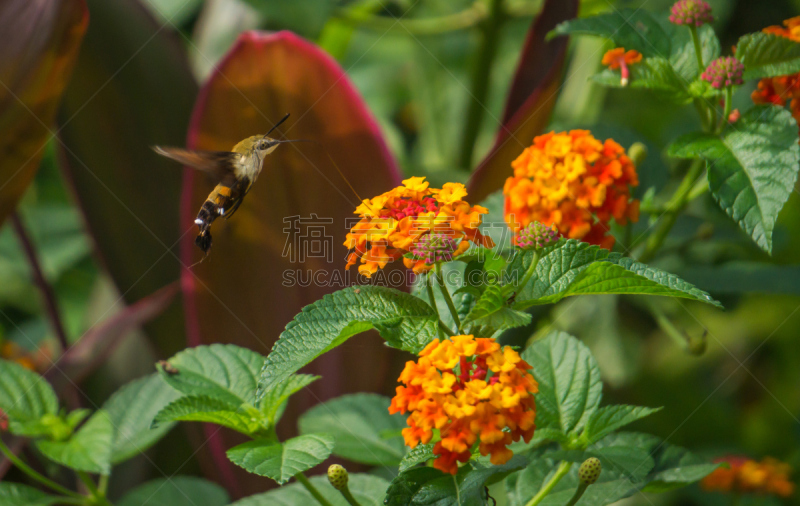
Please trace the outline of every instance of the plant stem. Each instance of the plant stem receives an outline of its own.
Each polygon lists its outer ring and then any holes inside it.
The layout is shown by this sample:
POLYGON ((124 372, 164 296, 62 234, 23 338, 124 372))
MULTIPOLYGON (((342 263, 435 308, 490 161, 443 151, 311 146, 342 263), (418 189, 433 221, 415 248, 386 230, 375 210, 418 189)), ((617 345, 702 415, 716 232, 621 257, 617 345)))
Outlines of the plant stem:
POLYGON ((14 465, 31 478, 41 483, 51 489, 63 495, 83 501, 85 497, 62 486, 37 472, 29 466, 10 450, 0 438, 0 450, 14 465))
POLYGON ((523 290, 529 281, 535 271, 537 265, 540 259, 539 251, 535 250, 533 260, 532 258, 531 263, 525 273, 521 282, 517 284, 516 289, 517 293, 523 290))
POLYGON ((572 462, 561 461, 554 475, 525 506, 534 506, 540 503, 552 490, 556 485, 570 470, 573 464, 572 462))
POLYGON ((462 333, 462 326, 458 312, 451 297, 448 289, 444 283, 443 277, 441 271, 441 264, 436 262, 435 271, 436 279, 443 297, 444 297, 453 320, 459 333, 462 333))
POLYGON ((574 506, 578 502, 585 492, 588 487, 588 483, 579 483, 579 485, 570 501, 565 506, 574 506))
POLYGON ((307 490, 317 501, 320 505, 325 506, 332 506, 330 502, 325 499, 314 485, 308 480, 303 473, 299 473, 294 476, 297 481, 304 486, 307 490))
POLYGON ((503 0, 490 0, 490 4, 488 17, 481 25, 481 44, 473 73, 467 110, 462 137, 458 162, 458 167, 465 170, 471 170, 474 147, 485 111, 485 103, 487 98, 492 67, 497 51, 500 35, 500 31, 506 17, 503 7, 503 0))
POLYGON ((439 331, 441 337, 445 338, 449 335, 455 335, 452 332, 442 320, 439 314, 438 308, 435 296, 433 290, 433 278, 431 274, 428 274, 426 278, 426 289, 428 296, 430 305, 436 314, 438 319, 439 331))
POLYGON ((104 496, 107 492, 109 481, 109 475, 105 474, 100 476, 98 485, 98 489, 104 496))
POLYGON ((705 65, 703 61, 702 49, 702 45, 697 32, 697 27, 693 25, 689 25, 690 30, 695 51, 695 53, 698 65, 698 72, 701 73, 705 70, 705 65))
POLYGON ((11 222, 16 234, 27 257, 30 264, 35 282, 42 294, 46 311, 53 329, 63 351, 69 348, 67 337, 57 305, 56 298, 53 288, 46 279, 37 253, 32 241, 25 228, 19 215, 16 212, 11 215, 11 222))
POLYGON ((725 99, 724 110, 723 114, 722 119, 716 131, 717 134, 721 134, 728 122, 728 119, 731 113, 732 107, 732 101, 733 91, 732 87, 727 87, 725 90, 725 99))
POLYGON ((641 262, 647 262, 653 258, 655 254, 662 245, 669 232, 674 225, 680 212, 684 209, 689 200, 689 196, 697 178, 702 172, 705 167, 705 160, 698 158, 693 161, 691 166, 681 183, 666 206, 666 210, 654 233, 649 236, 647 242, 645 249, 638 259, 641 262))
POLYGON ((347 485, 345 485, 340 491, 341 493, 347 501, 351 506, 361 506, 351 493, 347 485))

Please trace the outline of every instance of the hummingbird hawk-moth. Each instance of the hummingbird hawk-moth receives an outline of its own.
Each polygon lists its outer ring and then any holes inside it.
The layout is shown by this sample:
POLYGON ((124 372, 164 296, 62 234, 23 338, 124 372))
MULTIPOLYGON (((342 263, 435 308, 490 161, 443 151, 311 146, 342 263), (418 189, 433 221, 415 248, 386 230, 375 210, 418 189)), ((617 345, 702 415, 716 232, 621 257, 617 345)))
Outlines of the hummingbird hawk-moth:
POLYGON ((234 214, 258 177, 262 170, 265 157, 276 149, 278 144, 293 141, 272 139, 268 136, 288 118, 287 114, 264 135, 257 135, 249 137, 236 144, 231 151, 195 151, 169 147, 154 147, 154 152, 204 172, 214 178, 216 185, 202 205, 195 220, 199 230, 194 242, 206 255, 212 246, 211 225, 218 216, 229 218, 234 214))

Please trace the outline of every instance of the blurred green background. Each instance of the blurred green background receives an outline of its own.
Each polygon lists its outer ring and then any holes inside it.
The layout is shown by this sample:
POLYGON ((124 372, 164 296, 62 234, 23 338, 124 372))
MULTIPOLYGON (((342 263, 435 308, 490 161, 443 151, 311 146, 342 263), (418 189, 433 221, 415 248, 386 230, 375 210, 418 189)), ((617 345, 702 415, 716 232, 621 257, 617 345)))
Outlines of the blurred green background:
MULTIPOLYGON (((176 209, 180 199, 180 172, 172 168, 159 172, 146 168, 151 153, 132 163, 108 136, 138 136, 147 125, 185 132, 197 90, 242 31, 288 29, 319 44, 338 60, 368 104, 405 175, 424 175, 437 184, 453 180, 466 182, 470 173, 459 166, 462 137, 479 39, 476 23, 458 16, 474 4, 460 0, 370 0, 331 2, 323 0, 140 0, 146 12, 129 0, 110 8, 106 0, 89 1, 90 27, 80 57, 117 52, 122 60, 131 54, 126 70, 113 77, 109 88, 130 98, 129 112, 101 106, 81 111, 77 93, 66 93, 59 121, 77 119, 61 134, 71 147, 104 146, 107 164, 141 164, 154 180, 164 177, 164 195, 152 203, 155 209, 176 209), (135 78, 170 79, 179 64, 185 85, 159 99, 157 86, 135 78), (159 46, 137 54, 134 41, 157 37, 159 46), (135 118, 136 109, 144 107, 153 118, 135 118), (159 101, 170 102, 164 109, 151 106, 159 101)), ((667 407, 635 426, 710 457, 738 452, 759 459, 766 455, 800 465, 800 200, 795 193, 780 215, 772 258, 759 250, 708 198, 697 200, 680 220, 655 263, 708 290, 725 304, 726 312, 690 302, 609 296, 570 299, 538 313, 534 328, 505 337, 511 341, 525 339, 537 328, 556 326, 582 338, 597 356, 605 377, 607 402, 667 407), (654 315, 664 315, 680 333, 707 340, 707 352, 696 357, 679 348, 654 315)), ((55 140, 46 151, 34 181, 21 201, 18 211, 36 247, 47 279, 53 284, 68 336, 74 340, 125 306, 178 278, 178 269, 142 244, 125 244, 127 225, 114 217, 119 211, 92 200, 78 207, 71 185, 64 177, 67 154, 55 140), (122 273, 130 263, 151 264, 153 254, 163 263, 143 283, 130 285, 135 293, 123 293, 108 272, 122 273), (111 257, 98 255, 96 245, 109 242, 111 229, 120 248, 111 257), (86 219, 108 222, 104 232, 89 236, 86 219)), ((650 155, 641 169, 640 197, 648 188, 664 189, 677 167, 661 153, 670 140, 698 126, 693 109, 676 107, 642 91, 604 89, 588 82, 608 44, 601 40, 583 37, 571 39, 565 78, 551 121, 552 129, 590 128, 597 137, 612 137, 626 147, 637 140, 648 145, 650 155)), ((0 336, 24 350, 51 349, 54 336, 17 237, 7 220, 0 233, 0 336)), ((129 339, 84 384, 90 398, 100 403, 120 384, 152 370, 152 363, 185 346, 180 303, 176 301, 171 308, 129 339)), ((510 17, 498 35, 498 48, 470 167, 474 167, 491 147, 523 42, 541 1, 505 0, 510 17)), ((800 0, 713 0, 716 26, 725 55, 740 35, 800 14, 800 0)), ((664 495, 631 497, 625 504, 726 504, 725 499, 693 487, 664 495)), ((152 458, 164 472, 176 471, 191 452, 190 438, 176 437, 155 449, 152 458)), ((581 16, 626 6, 664 13, 672 2, 660 0, 637 2, 582 1, 581 16)), ((119 488, 157 474, 145 458, 128 463, 130 473, 116 473, 119 488)), ((736 104, 746 107, 753 87, 744 86, 735 96, 736 104)), ((171 134, 160 142, 182 145, 184 137, 171 134)), ((633 231, 634 238, 648 227, 645 214, 633 231)), ((181 472, 199 472, 199 465, 190 462, 181 472)), ((79 62, 72 80, 83 79, 79 62)), ((74 168, 72 179, 82 184, 74 168)))

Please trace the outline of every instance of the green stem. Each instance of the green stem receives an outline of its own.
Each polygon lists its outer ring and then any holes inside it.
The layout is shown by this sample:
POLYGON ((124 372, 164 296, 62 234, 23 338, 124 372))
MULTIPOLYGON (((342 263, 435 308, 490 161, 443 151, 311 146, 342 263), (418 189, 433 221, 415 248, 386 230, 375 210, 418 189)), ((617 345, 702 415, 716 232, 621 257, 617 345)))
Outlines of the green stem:
POLYGON ((107 492, 109 481, 109 475, 105 474, 104 475, 100 475, 98 486, 98 490, 105 496, 107 492))
POLYGON ((570 470, 573 464, 572 462, 562 461, 557 469, 555 474, 525 506, 534 506, 540 503, 552 490, 558 483, 570 470))
POLYGON ((532 258, 531 263, 525 273, 521 282, 516 285, 516 292, 518 293, 522 291, 529 281, 535 271, 537 265, 540 259, 539 252, 535 249, 533 260, 532 258))
POLYGON ((445 338, 449 335, 454 335, 447 325, 442 321, 440 317, 436 300, 433 290, 433 276, 429 273, 426 278, 426 289, 428 296, 430 305, 434 311, 437 317, 439 324, 439 332, 442 338, 445 338))
POLYGON ((10 450, 0 438, 0 450, 14 465, 31 478, 37 481, 51 489, 63 495, 83 501, 85 497, 64 487, 40 474, 29 466, 10 450))
POLYGON ((105 492, 100 490, 89 475, 88 473, 78 471, 77 474, 79 478, 87 488, 91 495, 89 498, 89 503, 98 506, 112 506, 105 496, 105 492))
POLYGON ((722 118, 718 128, 717 127, 716 134, 721 134, 728 122, 728 119, 731 113, 732 109, 732 101, 733 91, 732 87, 727 87, 725 90, 725 99, 724 110, 722 118))
POLYGON ((441 271, 441 264, 436 262, 435 271, 436 279, 443 297, 444 297, 453 320, 459 333, 462 333, 462 326, 458 312, 451 297, 448 289, 444 283, 443 277, 441 271))
POLYGON ((330 502, 325 499, 314 485, 307 479, 303 473, 299 473, 294 476, 297 481, 304 486, 307 490, 317 501, 320 505, 325 506, 332 506, 330 502))
POLYGON ((585 492, 588 487, 588 483, 579 483, 579 485, 570 501, 565 506, 574 506, 578 502, 585 492))
POLYGON ((344 486, 344 487, 340 492, 351 506, 361 506, 351 493, 347 485, 344 486))
POLYGON ((698 158, 693 161, 691 166, 681 183, 666 206, 666 210, 655 231, 648 238, 644 251, 639 257, 639 262, 646 262, 650 261, 661 246, 675 223, 679 214, 685 207, 689 201, 689 196, 694 186, 695 181, 702 172, 705 167, 705 163, 703 159, 698 158))
POLYGON ((702 49, 702 45, 698 35, 697 28, 693 25, 689 25, 690 30, 695 51, 695 53, 698 65, 699 73, 702 73, 705 69, 705 65, 703 61, 702 49))
POLYGON ((487 98, 492 67, 497 51, 501 29, 506 17, 503 7, 503 0, 490 0, 489 16, 481 25, 481 44, 472 77, 470 93, 460 148, 458 166, 462 169, 470 171, 475 144, 485 112, 485 103, 487 98))

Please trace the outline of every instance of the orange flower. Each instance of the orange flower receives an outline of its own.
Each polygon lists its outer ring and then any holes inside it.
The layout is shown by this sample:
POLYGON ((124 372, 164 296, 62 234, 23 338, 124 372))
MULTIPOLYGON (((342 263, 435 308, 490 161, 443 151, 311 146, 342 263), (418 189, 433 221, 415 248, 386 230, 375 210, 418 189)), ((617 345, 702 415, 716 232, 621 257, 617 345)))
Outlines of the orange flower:
MULTIPOLYGON (((788 75, 764 78, 759 81, 757 89, 752 92, 751 98, 755 104, 771 104, 783 106, 788 102, 790 103, 790 110, 794 118, 800 123, 800 73, 788 75)), ((763 33, 768 33, 800 42, 800 17, 795 17, 784 21, 784 26, 771 26, 763 29, 763 33)))
POLYGON ((635 50, 630 50, 626 52, 624 48, 614 48, 605 53, 601 61, 602 65, 608 66, 612 70, 621 69, 621 85, 626 86, 629 81, 629 70, 628 66, 640 62, 642 59, 642 54, 635 50))
POLYGON ((788 479, 791 469, 788 465, 777 460, 768 457, 759 462, 740 456, 732 456, 715 460, 718 462, 725 462, 730 466, 726 468, 720 467, 703 479, 701 485, 706 491, 716 491, 742 493, 772 494, 787 497, 791 496, 794 491, 794 484, 788 479))
POLYGON ((469 241, 489 247, 495 246, 491 239, 482 235, 478 230, 483 215, 488 212, 485 207, 471 205, 462 199, 467 195, 464 185, 457 183, 446 183, 442 189, 430 188, 424 177, 413 177, 403 181, 403 185, 372 199, 365 200, 354 212, 362 218, 348 233, 344 245, 353 250, 348 257, 347 268, 360 262, 359 273, 369 277, 390 262, 408 254, 403 263, 417 274, 430 270, 436 261, 446 260, 465 251, 469 246, 469 241))
POLYGON ((568 133, 549 133, 535 138, 533 142, 512 164, 515 173, 505 183, 505 218, 515 235, 532 222, 537 221, 549 226, 554 225, 564 237, 579 239, 611 249, 614 243, 613 236, 608 235, 610 218, 623 225, 629 220, 638 221, 639 202, 630 197, 630 186, 639 185, 635 166, 619 144, 610 139, 602 143, 585 130, 573 130, 568 133))
POLYGON ((420 352, 418 362, 408 361, 398 380, 406 386, 398 386, 389 408, 390 413, 410 413, 403 435, 406 444, 412 448, 421 443, 428 443, 434 436, 433 429, 438 429, 441 439, 434 445, 434 467, 453 475, 458 471, 458 463, 470 460, 472 447, 479 442, 478 449, 482 455, 491 455, 490 460, 495 465, 505 464, 514 454, 506 447, 514 441, 531 441, 535 427, 535 403, 533 395, 538 392, 538 385, 529 371, 531 367, 510 347, 503 348, 493 339, 462 335, 446 340, 434 340, 420 352))

